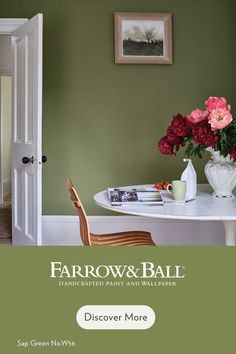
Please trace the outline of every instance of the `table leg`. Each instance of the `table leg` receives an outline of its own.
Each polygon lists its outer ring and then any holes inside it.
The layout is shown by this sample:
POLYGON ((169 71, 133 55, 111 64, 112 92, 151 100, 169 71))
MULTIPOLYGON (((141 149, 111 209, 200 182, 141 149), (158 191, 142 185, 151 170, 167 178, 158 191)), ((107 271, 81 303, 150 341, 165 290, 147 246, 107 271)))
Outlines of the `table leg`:
POLYGON ((236 244, 236 221, 230 220, 224 220, 223 222, 225 230, 225 245, 228 246, 235 246, 236 244))

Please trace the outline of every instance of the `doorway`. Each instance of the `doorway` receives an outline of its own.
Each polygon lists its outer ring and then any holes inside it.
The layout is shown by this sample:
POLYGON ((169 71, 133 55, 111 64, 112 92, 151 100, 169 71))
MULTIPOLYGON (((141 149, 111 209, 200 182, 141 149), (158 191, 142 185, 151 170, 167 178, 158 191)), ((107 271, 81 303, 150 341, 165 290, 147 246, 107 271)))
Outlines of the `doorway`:
POLYGON ((11 122, 12 112, 12 88, 11 65, 11 35, 0 35, 0 245, 4 245, 11 244, 12 234, 11 220, 12 218, 11 189, 11 156, 12 126, 11 122))
MULTIPOLYGON (((42 177, 42 161, 41 134, 42 130, 41 126, 42 120, 42 59, 43 29, 43 14, 37 14, 31 19, 8 19, 0 18, 0 37, 10 39, 10 60, 3 60, 5 52, 0 50, 0 61, 2 60, 7 64, 12 64, 12 78, 12 119, 11 161, 12 207, 12 245, 42 245, 42 205, 41 201, 42 177)), ((10 76, 4 72, 0 72, 0 76, 10 76)))
POLYGON ((12 81, 11 76, 6 76, 0 75, 0 112, 1 120, 0 118, 1 132, 1 159, 0 172, 1 176, 0 180, 1 182, 0 191, 1 189, 0 196, 0 205, 7 202, 11 202, 11 107, 12 81))

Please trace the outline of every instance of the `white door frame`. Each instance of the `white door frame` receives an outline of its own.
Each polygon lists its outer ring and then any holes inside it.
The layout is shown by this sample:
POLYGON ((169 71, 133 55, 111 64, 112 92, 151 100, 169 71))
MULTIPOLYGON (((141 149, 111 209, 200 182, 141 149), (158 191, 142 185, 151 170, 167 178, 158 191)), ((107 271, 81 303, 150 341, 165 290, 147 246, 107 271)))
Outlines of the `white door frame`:
MULTIPOLYGON (((29 20, 25 18, 0 18, 0 35, 11 35, 12 32, 16 29, 23 24, 29 20)), ((0 205, 3 201, 3 173, 2 169, 3 165, 2 158, 3 151, 2 140, 2 115, 0 111, 0 205)), ((12 75, 12 71, 0 69, 0 78, 1 80, 1 76, 7 76, 12 75)), ((0 110, 1 108, 1 103, 0 105, 0 110)), ((0 94, 1 96, 1 91, 0 94)))
POLYGON ((3 141, 3 115, 2 96, 2 79, 4 76, 11 77, 11 75, 9 71, 6 71, 0 70, 0 205, 3 204, 4 200, 4 183, 7 181, 4 181, 3 161, 4 152, 3 141))
MULTIPOLYGON (((13 31, 14 31, 19 27, 25 23, 28 22, 28 18, 0 18, 0 35, 11 35, 13 31)), ((3 201, 3 180, 2 161, 2 117, 1 111, 0 112, 0 205, 3 201)), ((0 79, 1 81, 1 76, 8 76, 8 75, 12 76, 12 71, 6 70, 4 70, 0 68, 0 79)), ((1 96, 1 86, 0 88, 0 98, 1 96)), ((0 104, 0 110, 1 110, 1 102, 0 104)))
POLYGON ((2 128, 3 130, 2 123, 2 93, 1 91, 2 75, 0 70, 0 205, 3 204, 3 145, 2 141, 3 137, 3 133, 2 128))
MULTIPOLYGON (((29 21, 28 20, 27 18, 0 18, 0 35, 11 35, 14 30, 15 30, 23 24, 29 21)), ((0 204, 2 203, 3 195, 3 184, 2 157, 2 149, 3 151, 2 142, 2 122, 1 111, 0 114, 0 204)), ((6 70, 1 70, 0 68, 0 78, 1 80, 1 76, 12 76, 12 71, 6 70)), ((1 106, 0 104, 0 108, 1 110, 1 106)), ((1 96, 1 91, 0 94, 1 96)))
POLYGON ((23 24, 29 21, 28 20, 27 18, 0 18, 0 34, 7 34, 11 35, 14 30, 15 30, 23 24))

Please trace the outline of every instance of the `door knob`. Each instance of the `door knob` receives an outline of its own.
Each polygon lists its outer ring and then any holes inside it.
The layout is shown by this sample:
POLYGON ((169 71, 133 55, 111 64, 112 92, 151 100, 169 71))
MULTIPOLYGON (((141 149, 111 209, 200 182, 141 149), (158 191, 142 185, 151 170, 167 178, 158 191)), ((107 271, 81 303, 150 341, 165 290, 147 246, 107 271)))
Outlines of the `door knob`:
POLYGON ((25 157, 22 158, 23 165, 24 164, 32 163, 33 165, 34 160, 35 160, 33 156, 31 158, 25 157))
POLYGON ((44 154, 42 157, 42 163, 45 163, 47 160, 47 158, 44 154))

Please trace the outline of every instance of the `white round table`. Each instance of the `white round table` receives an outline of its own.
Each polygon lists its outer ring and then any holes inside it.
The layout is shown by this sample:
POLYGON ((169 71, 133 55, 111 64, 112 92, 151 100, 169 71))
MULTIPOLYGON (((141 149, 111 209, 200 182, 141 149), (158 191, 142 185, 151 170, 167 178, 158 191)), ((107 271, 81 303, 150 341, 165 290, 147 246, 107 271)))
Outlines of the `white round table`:
MULTIPOLYGON (((225 229, 225 244, 228 246, 235 246, 236 234, 236 197, 228 198, 219 198, 213 197, 209 191, 209 186, 199 185, 197 196, 195 200, 184 203, 164 203, 164 205, 153 205, 155 206, 147 205, 133 204, 129 205, 111 206, 107 191, 105 190, 95 194, 94 199, 97 205, 115 212, 139 216, 143 216, 157 218, 187 220, 222 221, 225 229)), ((138 186, 130 186, 130 188, 153 187, 153 185, 138 186)))

